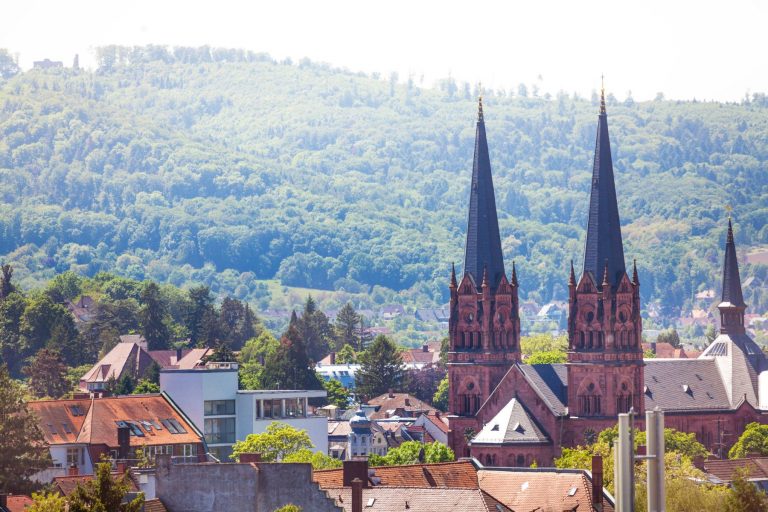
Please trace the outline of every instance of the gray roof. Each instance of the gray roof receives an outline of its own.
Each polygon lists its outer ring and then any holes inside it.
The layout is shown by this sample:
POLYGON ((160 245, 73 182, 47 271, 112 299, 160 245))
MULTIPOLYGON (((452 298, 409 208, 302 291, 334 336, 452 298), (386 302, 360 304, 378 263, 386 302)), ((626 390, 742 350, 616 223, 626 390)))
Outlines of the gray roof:
POLYGON ((496 444, 549 442, 551 440, 520 401, 512 398, 491 421, 485 424, 483 428, 472 440, 472 444, 496 444))
POLYGON ((765 356, 759 346, 746 334, 732 333, 728 334, 722 333, 705 350, 701 357, 713 357, 723 377, 725 388, 731 402, 732 407, 736 407, 741 400, 745 398, 755 407, 759 406, 758 395, 758 374, 768 366, 765 356))
POLYGON ((658 406, 663 411, 726 410, 731 409, 731 404, 715 360, 711 358, 700 358, 696 359, 646 359, 644 372, 645 376, 645 409, 652 409, 658 406))
POLYGON ((565 415, 567 406, 567 369, 565 364, 559 363, 554 364, 541 364, 533 365, 519 364, 518 368, 543 401, 555 415, 565 415))

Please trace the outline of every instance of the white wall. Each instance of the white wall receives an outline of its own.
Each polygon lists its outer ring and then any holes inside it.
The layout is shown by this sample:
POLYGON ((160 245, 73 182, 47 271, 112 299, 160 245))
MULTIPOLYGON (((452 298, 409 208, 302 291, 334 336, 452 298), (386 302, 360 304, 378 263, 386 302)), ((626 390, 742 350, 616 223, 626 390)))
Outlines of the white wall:
POLYGON ((237 370, 166 370, 160 372, 160 389, 169 395, 201 432, 204 432, 204 401, 211 400, 235 400, 238 386, 238 375, 237 370))

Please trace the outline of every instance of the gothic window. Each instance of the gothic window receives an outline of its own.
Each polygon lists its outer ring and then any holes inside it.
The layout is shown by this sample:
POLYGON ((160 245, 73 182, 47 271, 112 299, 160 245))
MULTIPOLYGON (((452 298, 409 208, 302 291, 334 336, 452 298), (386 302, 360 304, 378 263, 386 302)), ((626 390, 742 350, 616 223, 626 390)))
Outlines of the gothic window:
POLYGON ((617 413, 624 413, 628 412, 632 406, 633 398, 628 382, 622 382, 619 393, 616 399, 616 405, 617 413))
POLYGON ((517 456, 517 466, 522 467, 525 465, 525 456, 521 454, 517 456))
POLYGON ((578 348, 584 348, 585 342, 585 335, 583 331, 579 333, 579 337, 578 348))
POLYGON ((602 414, 601 396, 598 392, 594 383, 590 382, 579 395, 579 404, 580 414, 583 416, 598 416, 602 414))

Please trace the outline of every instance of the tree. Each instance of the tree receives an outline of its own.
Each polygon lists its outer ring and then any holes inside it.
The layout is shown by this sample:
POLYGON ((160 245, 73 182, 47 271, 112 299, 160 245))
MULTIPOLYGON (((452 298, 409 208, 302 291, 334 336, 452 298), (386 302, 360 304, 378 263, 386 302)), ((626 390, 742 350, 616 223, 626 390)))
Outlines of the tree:
POLYGON ((317 309, 314 299, 308 294, 305 304, 304 310, 300 319, 299 328, 307 349, 307 353, 310 359, 314 361, 318 361, 327 354, 331 343, 333 339, 333 330, 325 314, 317 309))
POLYGON ((336 364, 355 364, 357 361, 357 355, 353 347, 349 344, 345 344, 336 354, 336 364))
POLYGON ((311 450, 314 446, 307 432, 282 422, 271 422, 263 433, 249 434, 244 441, 239 441, 234 444, 231 458, 239 461, 240 453, 259 453, 263 462, 279 462, 289 455, 304 449, 311 450))
POLYGON ((348 344, 357 350, 362 350, 358 327, 361 321, 361 317, 355 310, 351 303, 348 302, 338 311, 335 322, 334 327, 336 338, 336 347, 342 347, 348 344))
POLYGON ((140 379, 131 394, 142 394, 159 393, 160 389, 159 385, 155 383, 145 379, 140 379))
POLYGON ((170 339, 170 330, 166 322, 168 314, 166 305, 161 296, 159 287, 154 281, 147 281, 142 288, 140 299, 141 307, 139 314, 139 321, 141 328, 141 333, 147 342, 147 346, 149 350, 160 350, 167 349, 170 339))
POLYGON ((79 484, 69 498, 69 512, 90 512, 94 511, 113 512, 139 512, 143 509, 144 501, 143 493, 129 502, 125 503, 124 499, 130 488, 128 473, 114 478, 111 473, 111 465, 108 461, 97 464, 95 478, 79 484))
POLYGON ((301 449, 284 457, 282 462, 289 463, 310 463, 314 470, 329 469, 337 468, 343 465, 342 461, 329 456, 319 451, 315 452, 309 449, 301 449))
POLYGON ((536 334, 528 336, 523 336, 520 343, 521 353, 525 356, 531 356, 536 353, 541 352, 566 352, 568 344, 567 336, 563 336, 555 337, 548 333, 536 334))
POLYGON ((240 352, 238 360, 240 364, 239 370, 240 389, 263 389, 266 387, 264 383, 264 362, 277 351, 281 344, 269 331, 265 330, 256 338, 250 338, 240 352))
POLYGON ((449 379, 447 374, 440 382, 432 400, 432 405, 437 408, 443 411, 447 411, 448 404, 449 386, 449 379))
POLYGON ((25 510, 28 512, 67 512, 67 502, 65 497, 56 492, 40 492, 40 493, 32 493, 33 505, 25 510))
POLYGON ((390 449, 384 457, 371 457, 371 465, 377 466, 406 465, 422 463, 430 463, 449 462, 455 460, 455 454, 449 447, 437 441, 430 443, 423 444, 417 441, 406 441, 396 448, 390 449))
POLYGON ((533 353, 532 355, 525 359, 525 363, 530 365, 541 364, 546 364, 565 363, 567 359, 566 353, 562 351, 543 351, 533 353))
MULTIPOLYGON (((0 279, 0 299, 3 299, 7 297, 12 293, 16 291, 15 287, 12 282, 13 266, 5 264, 0 267, 1 274, 0 279)), ((2 50, 0 50, 0 60, 2 57, 2 50)))
POLYGON ((302 508, 296 505, 292 504, 288 504, 286 505, 281 507, 275 510, 274 512, 302 512, 302 508))
POLYGON ((298 330, 294 313, 294 318, 289 325, 288 329, 281 339, 279 348, 266 359, 262 384, 268 389, 322 389, 322 384, 314 370, 310 368, 310 364, 303 341, 298 330))
POLYGON ((23 346, 28 353, 33 354, 46 345, 50 348, 58 348, 65 361, 70 365, 79 364, 82 355, 76 343, 77 333, 72 315, 60 304, 54 303, 47 295, 39 294, 30 298, 21 318, 20 331, 24 342, 23 346))
POLYGON ((30 486, 28 478, 49 465, 50 456, 37 420, 24 401, 24 391, 18 383, 11 379, 6 367, 0 364, 0 455, 0 492, 9 493, 13 492, 20 493, 26 492, 30 486))
POLYGON ((27 306, 27 300, 19 293, 13 292, 0 301, 0 363, 5 363, 12 376, 16 377, 20 376, 21 365, 24 358, 31 354, 25 348, 22 343, 21 332, 21 318, 27 306))
POLYGON ((420 369, 409 369, 404 372, 404 388, 417 398, 421 400, 431 402, 437 390, 440 383, 447 374, 445 368, 435 367, 428 367, 420 369))
POLYGON ((20 68, 13 57, 9 54, 8 50, 4 49, 0 49, 0 78, 6 80, 16 75, 20 72, 20 68))
POLYGON ((752 482, 748 480, 749 474, 747 468, 740 468, 736 472, 731 484, 731 491, 727 496, 725 506, 726 512, 756 512, 768 510, 768 497, 752 482))
POLYGON ((206 357, 206 361, 219 362, 235 362, 236 358, 232 350, 229 345, 223 342, 219 342, 216 346, 214 350, 210 355, 206 357))
POLYGON ((201 347, 212 346, 218 335, 218 324, 217 317, 213 303, 213 299, 210 294, 210 289, 206 286, 201 285, 196 287, 191 288, 188 292, 188 299, 189 301, 186 318, 186 325, 190 335, 190 341, 193 346, 201 347))
POLYGON ((327 398, 329 403, 338 407, 341 409, 346 409, 349 407, 350 397, 350 392, 337 380, 331 379, 323 383, 327 393, 327 398))
POLYGON ((681 341, 678 333, 675 328, 670 328, 660 332, 657 337, 657 342, 660 343, 664 342, 668 343, 677 349, 681 345, 681 341))
POLYGON ((248 339, 253 338, 257 333, 255 316, 249 306, 236 299, 226 297, 222 303, 219 312, 219 317, 218 321, 221 340, 226 342, 235 350, 240 349, 248 339))
POLYGON ((67 271, 55 276, 48 284, 46 288, 46 292, 53 301, 61 303, 68 300, 72 300, 82 293, 82 286, 83 278, 77 274, 71 271, 67 271))
POLYGON ((713 342, 716 338, 717 337, 717 333, 714 327, 714 325, 710 324, 708 324, 705 331, 705 337, 707 346, 713 342))
POLYGON ((728 453, 728 457, 732 459, 739 458, 744 458, 751 454, 758 454, 762 456, 768 455, 768 425, 762 425, 756 422, 747 424, 744 431, 728 453))
POLYGON ((133 379, 129 373, 124 373, 121 378, 117 379, 113 387, 111 382, 108 382, 107 389, 114 395, 128 395, 132 394, 135 387, 135 384, 133 379))
POLYGON ((384 335, 379 335, 370 346, 359 357, 361 366, 355 376, 357 393, 370 398, 381 394, 392 388, 400 388, 403 379, 404 369, 400 352, 394 343, 384 335))
POLYGON ((28 384, 33 393, 39 398, 48 397, 58 399, 70 391, 71 387, 67 379, 67 368, 58 351, 50 349, 43 348, 31 359, 29 365, 22 370, 28 378, 28 384))

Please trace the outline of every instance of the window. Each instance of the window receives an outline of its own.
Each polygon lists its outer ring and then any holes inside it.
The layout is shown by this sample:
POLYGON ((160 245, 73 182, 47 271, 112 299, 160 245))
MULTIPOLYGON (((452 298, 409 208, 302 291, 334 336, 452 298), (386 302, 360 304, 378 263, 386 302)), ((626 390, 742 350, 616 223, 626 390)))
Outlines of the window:
POLYGON ((76 466, 80 466, 85 462, 82 460, 83 456, 83 450, 80 448, 67 448, 67 467, 76 466))
POLYGON ((257 421, 261 416, 261 401, 259 400, 255 400, 254 413, 254 417, 257 421))
POLYGON ((204 429, 206 442, 212 444, 235 443, 235 418, 216 418, 214 419, 204 419, 204 429))
POLYGON ((300 398, 295 399, 285 399, 285 417, 304 417, 304 400, 300 398))
POLYGON ((264 417, 271 418, 277 418, 282 417, 282 400, 264 400, 264 417))
POLYGON ((192 457, 197 456, 197 445, 193 444, 187 444, 183 445, 183 456, 186 457, 192 457))
POLYGON ((229 415, 235 415, 235 400, 213 400, 213 401, 204 401, 204 416, 229 415))

